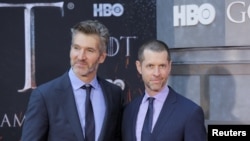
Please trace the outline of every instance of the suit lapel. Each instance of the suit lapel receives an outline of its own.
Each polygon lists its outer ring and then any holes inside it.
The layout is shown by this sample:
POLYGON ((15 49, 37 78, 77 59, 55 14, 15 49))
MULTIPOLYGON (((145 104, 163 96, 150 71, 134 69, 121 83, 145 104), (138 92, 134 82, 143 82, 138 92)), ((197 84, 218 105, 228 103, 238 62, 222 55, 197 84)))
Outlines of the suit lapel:
POLYGON ((168 120, 172 112, 174 111, 175 105, 174 103, 176 102, 176 96, 174 92, 170 89, 168 90, 170 90, 168 95, 165 101, 159 116, 157 121, 153 130, 153 135, 156 136, 161 132, 163 127, 166 123, 167 121, 168 123, 168 120))
POLYGON ((60 104, 63 108, 65 115, 64 115, 67 120, 68 120, 71 125, 73 130, 74 130, 76 136, 79 141, 83 141, 84 139, 82 130, 78 114, 75 102, 74 96, 70 82, 68 75, 68 73, 66 73, 62 76, 62 80, 59 82, 62 82, 60 86, 56 89, 58 89, 58 101, 60 101, 60 104))
POLYGON ((106 112, 104 118, 103 125, 101 130, 100 135, 98 139, 98 141, 101 140, 103 140, 104 136, 106 130, 109 130, 105 127, 109 126, 107 124, 107 120, 108 116, 110 113, 110 98, 108 94, 111 93, 108 91, 110 91, 107 87, 103 81, 103 80, 98 77, 97 78, 102 90, 103 90, 104 99, 106 107, 106 112))
POLYGON ((132 120, 132 126, 133 124, 132 131, 132 136, 134 141, 136 141, 136 123, 139 110, 140 106, 141 103, 144 96, 143 94, 142 96, 141 96, 137 99, 135 101, 135 105, 133 105, 134 107, 132 112, 131 115, 133 115, 132 120))

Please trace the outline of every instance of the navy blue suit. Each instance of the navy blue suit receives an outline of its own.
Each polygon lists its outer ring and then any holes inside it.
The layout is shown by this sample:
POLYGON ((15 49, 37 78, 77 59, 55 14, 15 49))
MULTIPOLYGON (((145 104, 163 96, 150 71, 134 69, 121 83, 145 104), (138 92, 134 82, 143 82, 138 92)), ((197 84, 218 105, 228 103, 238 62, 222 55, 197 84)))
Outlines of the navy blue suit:
MULTIPOLYGON (((169 93, 165 101, 157 121, 152 132, 152 136, 151 141, 206 141, 207 137, 205 125, 204 120, 204 115, 203 111, 200 106, 199 106, 190 100, 181 95, 177 93, 169 86, 169 93)), ((136 141, 136 130, 135 132, 136 126, 137 116, 139 109, 140 105, 144 95, 143 95, 136 98, 129 103, 126 107, 123 114, 122 131, 122 135, 123 141, 136 141)), ((138 119, 141 120, 143 119, 138 119)))
MULTIPOLYGON (((25 119, 22 131, 22 141, 84 141, 84 137, 81 126, 76 106, 73 92, 68 73, 65 74, 53 80, 34 89, 31 95, 25 117, 25 119)), ((121 88, 115 85, 110 83, 105 80, 98 77, 98 81, 103 91, 106 107, 106 112, 104 121, 100 136, 98 141, 120 141, 121 134, 120 132, 121 126, 122 106, 122 92, 121 88)))

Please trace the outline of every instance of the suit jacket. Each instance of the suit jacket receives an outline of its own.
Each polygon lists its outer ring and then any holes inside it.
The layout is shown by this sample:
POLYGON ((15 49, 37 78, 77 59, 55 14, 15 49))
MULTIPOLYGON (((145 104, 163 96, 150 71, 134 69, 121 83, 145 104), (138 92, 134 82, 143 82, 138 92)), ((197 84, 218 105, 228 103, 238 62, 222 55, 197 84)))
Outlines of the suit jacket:
MULTIPOLYGON (((25 116, 24 124, 22 130, 22 135, 21 140, 24 141, 84 141, 84 137, 81 126, 76 106, 73 92, 68 73, 67 73, 49 82, 38 87, 32 91, 25 116)), ((121 128, 122 101, 122 91, 120 87, 98 77, 99 83, 103 91, 104 96, 106 105, 106 112, 104 121, 100 136, 98 141, 119 141, 121 136, 120 130, 121 128)))
MULTIPOLYGON (((161 111, 157 121, 153 129, 152 134, 150 141, 206 141, 207 136, 204 119, 204 115, 203 111, 200 106, 199 106, 190 100, 181 95, 177 93, 169 86, 169 93, 164 103, 161 111)), ((126 106, 123 114, 122 131, 122 141, 136 141, 136 120, 144 120, 142 119, 137 119, 137 115, 139 110, 140 105, 144 95, 138 97, 133 100, 126 106)))

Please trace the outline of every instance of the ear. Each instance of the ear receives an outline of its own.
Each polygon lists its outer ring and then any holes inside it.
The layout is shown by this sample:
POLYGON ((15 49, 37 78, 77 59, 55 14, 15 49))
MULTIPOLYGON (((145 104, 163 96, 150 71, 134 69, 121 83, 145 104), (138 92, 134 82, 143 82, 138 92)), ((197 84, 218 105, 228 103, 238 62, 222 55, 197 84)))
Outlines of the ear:
POLYGON ((168 73, 172 72, 171 71, 172 65, 172 61, 169 61, 169 66, 168 73))
POLYGON ((141 67, 142 63, 141 65, 140 61, 137 60, 136 63, 136 67, 138 72, 141 74, 141 69, 142 65, 141 67))
POLYGON ((107 55, 106 53, 102 53, 99 57, 99 63, 103 63, 104 62, 107 55))

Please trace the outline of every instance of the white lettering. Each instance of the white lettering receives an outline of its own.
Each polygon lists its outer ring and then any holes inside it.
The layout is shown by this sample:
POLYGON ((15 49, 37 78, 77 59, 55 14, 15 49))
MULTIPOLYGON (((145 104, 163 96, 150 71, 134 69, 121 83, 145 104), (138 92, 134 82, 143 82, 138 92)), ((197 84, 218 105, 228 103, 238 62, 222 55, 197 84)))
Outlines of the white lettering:
POLYGON ((111 83, 118 85, 120 87, 121 87, 122 90, 124 90, 125 86, 125 82, 123 80, 119 79, 114 80, 114 81, 110 79, 105 79, 111 83))
POLYGON ((0 3, 0 7, 24 7, 24 12, 25 38, 25 81, 24 88, 17 91, 20 92, 24 92, 30 89, 32 89, 36 88, 35 71, 35 39, 34 37, 35 33, 34 18, 35 20, 34 14, 35 16, 33 7, 58 7, 62 9, 63 7, 63 2, 58 2, 54 3, 39 3, 19 4, 14 4, 4 3, 0 3))
MULTIPOLYGON (((245 5, 245 2, 237 1, 235 2, 233 2, 228 5, 227 10, 227 15, 230 21, 234 22, 235 23, 241 23, 245 22, 245 20, 246 12, 240 12, 241 14, 241 19, 237 20, 234 18, 233 18, 231 13, 233 6, 234 6, 238 7, 235 5, 242 5, 244 9, 245 5)), ((249 7, 248 10, 248 15, 250 15, 249 12, 250 14, 249 9, 249 7)))
POLYGON ((103 15, 102 9, 102 5, 99 4, 98 6, 98 4, 94 4, 93 6, 94 12, 93 16, 96 17, 98 16, 98 13, 101 18, 103 15))
POLYGON ((187 15, 186 13, 186 19, 187 17, 186 21, 186 25, 190 26, 188 25, 194 25, 198 24, 199 20, 198 18, 200 17, 197 16, 197 12, 199 9, 200 8, 196 5, 190 5, 186 7, 187 10, 186 11, 187 15))
POLYGON ((206 25, 210 24, 214 21, 215 17, 216 14, 215 9, 212 5, 208 3, 203 3, 199 8, 198 6, 193 4, 189 5, 174 6, 173 11, 174 16, 173 23, 174 26, 191 26, 196 25, 199 23, 206 25))
POLYGON ((200 6, 199 11, 200 9, 199 14, 200 12, 199 17, 200 18, 198 18, 201 24, 207 25, 213 22, 215 18, 216 12, 214 7, 210 4, 204 4, 200 6))
POLYGON ((9 120, 7 114, 4 114, 4 116, 1 123, 0 127, 3 127, 5 123, 6 124, 7 124, 8 127, 11 127, 10 121, 9 120))
POLYGON ((97 3, 93 4, 93 16, 96 17, 108 17, 112 16, 112 15, 117 17, 121 16, 124 12, 124 8, 120 3, 116 3, 112 5, 113 4, 105 3, 95 4, 97 3))
POLYGON ((186 20, 185 16, 186 14, 185 13, 186 9, 185 11, 185 7, 184 5, 180 6, 180 9, 179 6, 174 6, 173 11, 174 9, 174 20, 173 18, 174 22, 174 26, 179 26, 179 25, 183 26, 186 25, 186 20))
POLYGON ((138 37, 134 36, 121 36, 120 38, 121 40, 124 39, 126 40, 126 56, 125 54, 126 57, 130 56, 130 39, 135 39, 138 37))
POLYGON ((231 129, 227 131, 220 131, 217 129, 212 129, 212 136, 246 136, 247 135, 246 131, 235 131, 231 129))
POLYGON ((218 129, 212 129, 212 136, 218 136, 218 129))
POLYGON ((25 117, 26 116, 23 117, 21 121, 19 119, 17 115, 15 114, 14 116, 13 127, 21 127, 24 121, 25 117))
POLYGON ((135 39, 138 37, 134 36, 120 36, 120 39, 118 39, 114 37, 110 37, 109 41, 109 45, 107 49, 107 56, 112 57, 116 55, 117 55, 117 52, 118 54, 120 48, 120 44, 121 40, 125 39, 125 45, 124 45, 126 48, 126 55, 125 55, 126 57, 130 56, 130 55, 131 39, 135 39))

